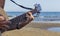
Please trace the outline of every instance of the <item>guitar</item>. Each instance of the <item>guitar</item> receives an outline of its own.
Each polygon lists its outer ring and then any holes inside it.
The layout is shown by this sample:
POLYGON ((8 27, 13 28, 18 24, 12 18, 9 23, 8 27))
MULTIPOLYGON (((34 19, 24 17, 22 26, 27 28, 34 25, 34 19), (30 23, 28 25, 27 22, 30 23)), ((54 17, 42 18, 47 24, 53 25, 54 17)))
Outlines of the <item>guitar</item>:
MULTIPOLYGON (((12 19, 8 20, 8 21, 12 22, 10 23, 5 26, 3 26, 5 27, 1 29, 1 32, 12 30, 16 29, 20 29, 32 21, 34 17, 33 16, 34 14, 42 10, 41 9, 41 8, 39 4, 36 4, 35 7, 35 9, 33 9, 30 11, 28 11, 28 12, 18 16, 12 19)), ((23 5, 23 7, 24 7, 24 6, 23 5)), ((25 6, 25 8, 26 8, 26 7, 25 6)))
POLYGON ((35 9, 31 11, 28 12, 18 16, 12 19, 9 20, 12 23, 8 24, 9 27, 7 30, 14 30, 14 29, 20 29, 29 23, 33 20, 33 14, 37 13, 37 10, 35 9), (32 13, 30 14, 30 13, 32 13), (29 16, 27 17, 27 16, 29 16), (30 16, 32 16, 30 17, 30 16), (31 17, 32 17, 32 18, 31 17))

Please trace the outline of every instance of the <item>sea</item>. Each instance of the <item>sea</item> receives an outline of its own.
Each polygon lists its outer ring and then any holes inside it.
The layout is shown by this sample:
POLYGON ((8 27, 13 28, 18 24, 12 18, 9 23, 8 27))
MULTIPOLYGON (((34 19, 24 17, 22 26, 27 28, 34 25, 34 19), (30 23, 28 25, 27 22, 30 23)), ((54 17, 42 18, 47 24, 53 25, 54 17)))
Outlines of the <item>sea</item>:
MULTIPOLYGON (((60 21, 60 12, 40 12, 38 15, 37 13, 33 15, 35 18, 33 21, 60 21)), ((7 12, 7 14, 10 18, 14 17, 13 18, 15 17, 23 14, 27 12, 7 12)))
MULTIPOLYGON (((42 22, 40 21, 46 22, 50 21, 51 22, 57 23, 56 22, 59 23, 60 23, 60 12, 40 12, 38 15, 37 13, 33 15, 35 17, 33 21, 38 22, 42 22), (54 21, 55 21, 55 22, 54 22, 54 21)), ((15 18, 16 17, 25 13, 27 12, 7 12, 8 17, 11 19, 15 18)), ((49 31, 60 32, 60 27, 53 27, 48 29, 49 31)))

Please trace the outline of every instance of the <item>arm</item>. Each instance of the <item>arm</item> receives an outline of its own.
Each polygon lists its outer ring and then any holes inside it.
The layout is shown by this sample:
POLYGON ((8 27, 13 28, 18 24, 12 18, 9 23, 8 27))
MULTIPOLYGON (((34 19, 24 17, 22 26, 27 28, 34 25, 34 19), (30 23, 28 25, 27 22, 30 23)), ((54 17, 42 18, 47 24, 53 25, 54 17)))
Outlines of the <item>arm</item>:
POLYGON ((5 0, 0 0, 0 7, 3 8, 4 8, 5 0))

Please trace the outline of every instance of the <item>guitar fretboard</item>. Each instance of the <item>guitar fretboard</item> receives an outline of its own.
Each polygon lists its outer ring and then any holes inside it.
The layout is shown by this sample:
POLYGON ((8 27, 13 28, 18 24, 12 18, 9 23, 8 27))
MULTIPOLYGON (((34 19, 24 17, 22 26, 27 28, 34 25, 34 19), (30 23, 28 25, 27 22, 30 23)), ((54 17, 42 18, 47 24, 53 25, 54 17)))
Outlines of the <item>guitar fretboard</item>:
POLYGON ((23 14, 18 16, 8 21, 11 21, 11 24, 9 24, 11 30, 12 29, 16 27, 13 27, 18 25, 16 24, 19 24, 21 22, 26 21, 26 13, 23 14))

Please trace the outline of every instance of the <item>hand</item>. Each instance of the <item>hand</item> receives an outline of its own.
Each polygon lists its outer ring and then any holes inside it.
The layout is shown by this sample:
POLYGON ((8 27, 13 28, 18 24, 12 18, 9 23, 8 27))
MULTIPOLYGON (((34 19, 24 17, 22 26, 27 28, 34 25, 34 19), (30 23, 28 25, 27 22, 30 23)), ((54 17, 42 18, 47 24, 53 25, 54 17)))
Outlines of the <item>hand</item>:
POLYGON ((0 22, 5 21, 3 20, 7 20, 2 16, 0 16, 0 22))
POLYGON ((0 26, 9 24, 11 22, 7 20, 6 20, 4 16, 0 16, 0 26))
POLYGON ((34 17, 31 12, 28 12, 26 15, 27 18, 30 19, 34 19, 34 17))

